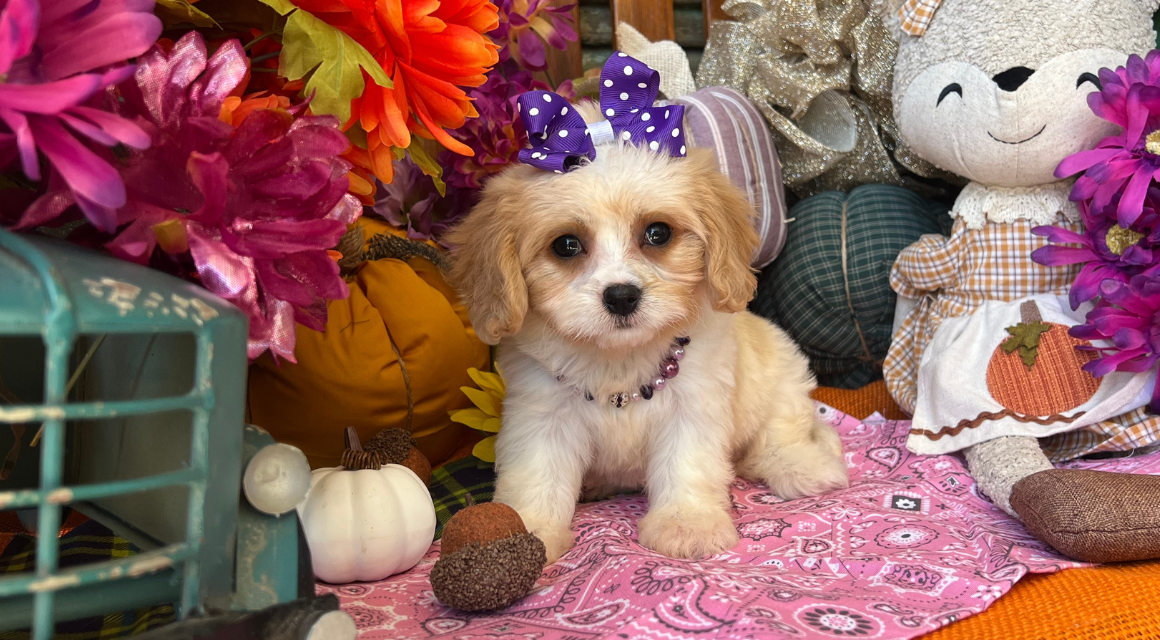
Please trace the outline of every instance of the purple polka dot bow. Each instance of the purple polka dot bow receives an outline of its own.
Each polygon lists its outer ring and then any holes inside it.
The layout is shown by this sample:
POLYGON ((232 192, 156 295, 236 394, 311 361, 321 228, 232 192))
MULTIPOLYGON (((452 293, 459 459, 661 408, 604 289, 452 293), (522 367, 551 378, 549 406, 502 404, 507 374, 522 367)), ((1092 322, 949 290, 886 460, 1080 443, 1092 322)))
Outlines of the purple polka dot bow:
POLYGON ((553 92, 535 91, 522 94, 517 103, 521 118, 533 148, 520 150, 519 161, 538 168, 563 173, 581 164, 582 158, 595 159, 597 145, 620 139, 626 143, 646 145, 654 151, 665 152, 674 157, 684 157, 686 153, 683 126, 684 107, 679 105, 653 107, 659 85, 659 74, 641 61, 615 51, 601 72, 600 107, 607 120, 589 125, 565 99, 553 92))

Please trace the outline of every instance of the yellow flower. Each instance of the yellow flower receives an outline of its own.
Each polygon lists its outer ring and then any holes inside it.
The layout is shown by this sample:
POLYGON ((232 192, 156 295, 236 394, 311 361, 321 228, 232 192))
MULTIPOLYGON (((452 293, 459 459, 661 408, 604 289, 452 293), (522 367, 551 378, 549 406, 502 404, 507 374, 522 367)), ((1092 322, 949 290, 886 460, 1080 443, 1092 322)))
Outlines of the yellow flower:
MULTIPOLYGON (((502 407, 506 392, 506 387, 501 373, 497 366, 496 373, 482 372, 474 368, 468 368, 469 375, 479 388, 460 387, 477 408, 456 410, 449 413, 451 420, 488 433, 495 434, 499 432, 502 421, 502 407)), ((491 435, 475 445, 473 455, 487 462, 495 462, 495 435, 491 435)))

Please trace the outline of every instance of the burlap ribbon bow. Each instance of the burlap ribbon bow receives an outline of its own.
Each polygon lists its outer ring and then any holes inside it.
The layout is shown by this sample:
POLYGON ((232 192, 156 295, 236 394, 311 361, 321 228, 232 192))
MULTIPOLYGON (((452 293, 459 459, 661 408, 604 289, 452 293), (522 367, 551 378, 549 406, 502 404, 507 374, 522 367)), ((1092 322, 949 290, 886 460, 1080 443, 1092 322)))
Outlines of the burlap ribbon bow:
POLYGON ((787 185, 801 198, 831 189, 846 191, 861 184, 882 183, 914 187, 899 173, 899 165, 920 176, 946 178, 945 174, 912 154, 900 141, 893 117, 891 95, 897 45, 876 14, 861 0, 727 0, 722 7, 736 21, 716 21, 711 24, 708 43, 697 75, 697 86, 727 85, 745 93, 758 105, 772 126, 787 185))

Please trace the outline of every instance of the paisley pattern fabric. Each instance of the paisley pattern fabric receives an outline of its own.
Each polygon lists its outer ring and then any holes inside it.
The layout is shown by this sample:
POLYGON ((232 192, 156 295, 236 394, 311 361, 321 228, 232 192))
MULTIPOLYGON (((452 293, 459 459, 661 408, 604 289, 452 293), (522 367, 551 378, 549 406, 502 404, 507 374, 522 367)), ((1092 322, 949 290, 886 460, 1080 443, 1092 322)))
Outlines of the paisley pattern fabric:
MULTIPOLYGON (((433 598, 428 575, 440 551, 437 543, 414 570, 377 583, 319 586, 319 593, 335 593, 358 624, 362 640, 429 638, 476 640, 496 638, 594 640, 598 638, 913 638, 984 610, 1027 573, 1048 573, 1083 565, 1059 556, 981 496, 958 456, 916 456, 905 449, 910 423, 872 417, 863 422, 819 404, 819 413, 837 427, 843 439, 852 482, 849 489, 818 497, 783 502, 763 486, 738 479, 732 487, 733 512, 741 540, 735 548, 700 562, 673 560, 655 554, 636 543, 637 523, 647 510, 647 498, 632 494, 579 506, 572 526, 578 539, 574 548, 545 570, 533 593, 509 609, 489 614, 468 614, 443 607, 433 598)), ((1068 467, 1160 474, 1160 453, 1130 458, 1068 463, 1068 467)))

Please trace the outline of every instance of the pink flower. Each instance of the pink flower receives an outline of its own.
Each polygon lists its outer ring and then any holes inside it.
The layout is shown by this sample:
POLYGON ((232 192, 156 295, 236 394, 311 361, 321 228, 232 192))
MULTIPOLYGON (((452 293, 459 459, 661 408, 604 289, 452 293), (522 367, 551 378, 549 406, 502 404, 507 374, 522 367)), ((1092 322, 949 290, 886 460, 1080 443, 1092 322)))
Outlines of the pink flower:
MULTIPOLYGON (((130 76, 134 69, 123 62, 146 51, 161 34, 161 21, 152 14, 153 0, 0 0, 0 124, 0 157, 10 157, 14 147, 25 175, 32 180, 41 180, 39 152, 46 157, 53 171, 53 181, 67 186, 73 200, 96 227, 111 232, 115 226, 114 211, 125 204, 125 186, 106 157, 90 148, 91 143, 107 148, 122 144, 136 148, 147 148, 150 139, 139 127, 91 104, 96 93, 130 76)), ((58 202, 41 198, 26 211, 16 226, 24 228, 42 224, 63 211, 58 202)))
POLYGON ((157 45, 140 59, 133 81, 122 85, 123 115, 134 115, 151 136, 151 148, 130 154, 122 171, 128 190, 127 204, 117 212, 117 225, 127 225, 107 247, 118 256, 145 264, 155 257, 155 248, 180 259, 188 254, 203 287, 240 307, 250 317, 248 354, 254 359, 268 348, 274 356, 294 361, 295 322, 323 331, 327 317, 326 301, 350 295, 336 264, 327 254, 362 211, 360 203, 347 193, 350 164, 339 157, 350 145, 332 117, 296 117, 289 110, 255 109, 236 127, 219 119, 224 99, 238 89, 250 65, 238 40, 226 42, 208 59, 202 35, 190 31, 167 53, 157 45))

